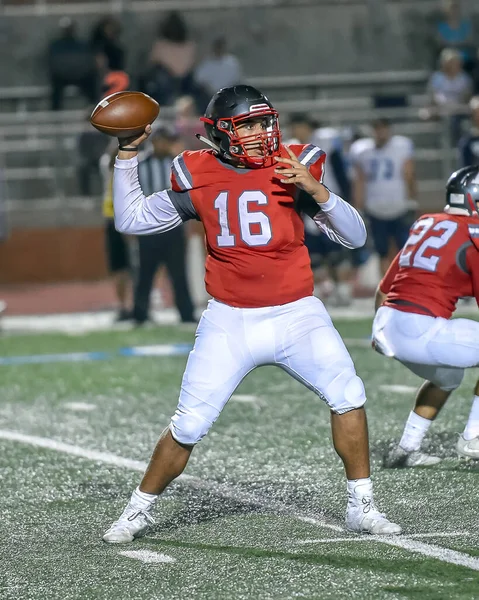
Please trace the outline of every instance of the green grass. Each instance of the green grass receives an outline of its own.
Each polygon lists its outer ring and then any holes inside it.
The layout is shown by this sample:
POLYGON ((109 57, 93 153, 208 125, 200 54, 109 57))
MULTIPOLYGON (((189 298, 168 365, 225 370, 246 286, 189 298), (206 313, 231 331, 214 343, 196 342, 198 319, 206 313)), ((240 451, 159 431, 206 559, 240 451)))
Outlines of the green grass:
MULTIPOLYGON (((301 515, 341 526, 345 507, 345 485, 341 465, 331 446, 328 409, 315 396, 278 369, 267 367, 253 372, 237 392, 258 396, 256 403, 230 402, 206 439, 194 451, 186 472, 203 480, 201 487, 188 480, 176 482, 165 494, 157 512, 157 527, 149 536, 125 548, 103 544, 100 535, 121 510, 141 473, 0 438, 0 484, 2 492, 0 598, 6 600, 96 599, 101 600, 205 599, 218 600, 307 598, 312 599, 471 599, 479 597, 479 572, 373 541, 360 541, 354 535, 302 521, 301 515), (141 549, 160 552, 176 559, 172 564, 147 564, 122 556, 120 551, 141 549), (318 544, 300 541, 349 537, 350 541, 318 544)), ((98 362, 0 366, 0 428, 48 438, 145 462, 175 407, 186 356, 159 358, 119 358, 98 362), (95 404, 95 411, 79 412, 67 408, 69 401, 95 404)), ((477 506, 479 467, 458 461, 453 450, 458 432, 462 430, 470 406, 475 378, 471 371, 427 436, 432 449, 447 459, 433 470, 383 470, 382 457, 390 442, 398 437, 413 401, 411 395, 386 392, 380 386, 389 384, 418 385, 420 380, 397 363, 381 357, 368 348, 351 345, 351 352, 368 391, 368 412, 376 494, 381 507, 404 526, 405 534, 466 532, 470 535, 421 539, 427 543, 479 557, 479 535, 477 506)), ((165 327, 152 330, 68 336, 64 335, 8 336, 0 339, 0 356, 83 351, 116 350, 123 346, 193 341, 193 333, 165 327)), ((345 338, 365 338, 371 329, 367 321, 337 323, 345 338)))

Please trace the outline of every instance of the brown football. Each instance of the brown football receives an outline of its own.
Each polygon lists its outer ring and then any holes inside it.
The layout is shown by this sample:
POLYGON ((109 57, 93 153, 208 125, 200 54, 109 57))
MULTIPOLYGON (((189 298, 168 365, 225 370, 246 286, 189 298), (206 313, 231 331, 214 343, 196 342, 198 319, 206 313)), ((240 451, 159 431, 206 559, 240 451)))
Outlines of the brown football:
POLYGON ((154 99, 144 93, 133 91, 122 91, 110 95, 101 100, 97 105, 91 114, 90 121, 95 128, 104 133, 111 136, 121 138, 126 138, 142 134, 148 124, 152 124, 159 114, 159 105, 154 99))

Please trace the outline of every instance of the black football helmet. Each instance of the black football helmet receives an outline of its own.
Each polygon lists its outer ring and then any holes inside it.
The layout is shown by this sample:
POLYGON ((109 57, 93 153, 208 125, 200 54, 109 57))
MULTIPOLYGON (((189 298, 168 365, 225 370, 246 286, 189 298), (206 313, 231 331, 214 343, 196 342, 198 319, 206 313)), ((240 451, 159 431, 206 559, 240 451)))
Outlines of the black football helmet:
POLYGON ((278 114, 267 97, 254 87, 246 85, 239 85, 220 89, 211 99, 201 120, 205 125, 206 134, 210 145, 216 150, 220 157, 230 162, 251 168, 270 166, 273 162, 273 157, 279 155, 281 138, 279 126, 278 114), (263 119, 263 132, 241 137, 238 131, 238 125, 253 119, 263 119), (255 151, 262 155, 256 156, 251 154, 253 144, 255 151))
POLYGON ((451 175, 446 186, 446 194, 447 204, 445 208, 445 212, 459 211, 472 216, 479 216, 479 166, 470 166, 458 170, 451 175))

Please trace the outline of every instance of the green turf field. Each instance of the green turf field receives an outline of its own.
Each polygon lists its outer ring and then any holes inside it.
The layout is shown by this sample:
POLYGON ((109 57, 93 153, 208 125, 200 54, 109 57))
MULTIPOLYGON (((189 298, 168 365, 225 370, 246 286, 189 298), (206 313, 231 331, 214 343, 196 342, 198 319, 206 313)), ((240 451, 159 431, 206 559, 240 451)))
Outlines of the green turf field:
MULTIPOLYGON (((454 447, 468 413, 476 374, 471 371, 428 436, 432 448, 447 459, 434 469, 392 471, 381 468, 382 455, 390 442, 398 437, 412 404, 412 392, 382 386, 416 386, 419 380, 398 364, 375 354, 367 345, 368 321, 336 323, 347 340, 358 370, 366 383, 376 497, 381 507, 406 530, 401 538, 380 540, 346 532, 342 528, 346 498, 342 467, 330 444, 329 411, 319 400, 280 370, 270 367, 257 370, 243 383, 206 439, 194 451, 185 476, 170 488, 157 509, 157 527, 148 537, 126 546, 108 546, 101 541, 101 534, 122 510, 159 435, 173 413, 186 357, 123 358, 94 362, 0 366, 0 468, 1 510, 0 600, 127 600, 262 599, 468 599, 479 598, 479 466, 457 460, 454 447)), ((146 331, 101 333, 82 336, 51 335, 0 337, 0 356, 114 350, 123 346, 193 341, 193 333, 165 327, 146 331)))

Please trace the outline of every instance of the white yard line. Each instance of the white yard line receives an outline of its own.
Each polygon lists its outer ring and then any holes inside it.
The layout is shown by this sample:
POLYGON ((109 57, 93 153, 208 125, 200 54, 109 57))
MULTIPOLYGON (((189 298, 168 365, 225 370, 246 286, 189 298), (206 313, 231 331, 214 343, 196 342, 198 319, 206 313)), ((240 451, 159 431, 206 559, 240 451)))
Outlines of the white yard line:
POLYGON ((137 471, 143 472, 147 466, 147 462, 132 460, 108 453, 91 450, 83 448, 51 439, 23 434, 16 431, 4 430, 0 430, 0 439, 14 441, 71 455, 102 463, 137 471))
POLYGON ((452 537, 458 537, 469 536, 473 533, 466 531, 460 532, 433 532, 413 534, 406 536, 409 538, 419 539, 420 538, 429 538, 452 537))
MULTIPOLYGON (((323 520, 295 513, 284 503, 259 496, 253 493, 237 489, 227 484, 210 481, 182 473, 176 480, 186 483, 197 489, 204 489, 214 492, 224 498, 261 507, 267 511, 281 514, 318 526, 335 531, 343 531, 342 527, 323 520)), ((0 430, 0 439, 4 439, 44 448, 105 464, 141 472, 145 471, 147 462, 133 460, 109 453, 91 450, 51 439, 24 434, 20 432, 8 430, 0 430)))
POLYGON ((380 385, 378 390, 383 391, 397 393, 402 393, 409 394, 417 391, 418 388, 414 386, 403 385, 399 384, 392 384, 388 385, 380 385))
POLYGON ((385 537, 375 540, 381 543, 400 548, 448 563, 466 567, 473 570, 479 571, 479 558, 463 553, 435 545, 430 544, 404 537, 397 536, 393 538, 385 537))
POLYGON ((254 395, 242 394, 233 394, 231 398, 231 400, 235 402, 246 403, 255 403, 258 399, 258 397, 254 395))
POLYGON ((94 410, 97 408, 96 405, 88 403, 80 402, 67 402, 62 405, 62 407, 67 409, 69 410, 81 412, 89 412, 94 410))
POLYGON ((297 519, 306 523, 323 527, 327 528, 334 531, 343 532, 345 531, 343 527, 339 526, 329 523, 325 523, 324 521, 316 519, 311 517, 294 514, 293 516, 297 519))
MULTIPOLYGON (((380 542, 385 540, 383 536, 351 534, 349 537, 323 538, 297 540, 295 543, 299 545, 308 545, 328 543, 355 542, 380 542)), ((470 532, 428 532, 401 536, 401 538, 388 538, 389 541, 394 541, 398 539, 402 540, 407 539, 411 540, 421 538, 439 538, 460 537, 472 535, 470 532)), ((344 529, 338 527, 338 530, 344 531, 344 529)))
POLYGON ((152 551, 146 550, 137 550, 133 551, 123 551, 119 552, 119 555, 134 559, 139 560, 144 563, 150 564, 167 563, 171 563, 176 562, 176 559, 167 555, 160 553, 152 551))
MULTIPOLYGON (((146 469, 146 462, 129 459, 109 453, 96 451, 46 438, 24 434, 16 431, 0 430, 0 439, 18 442, 59 452, 114 466, 142 472, 146 469)), ((301 521, 339 532, 346 531, 341 527, 318 519, 292 512, 290 508, 282 503, 258 496, 253 493, 245 492, 228 485, 204 480, 193 476, 181 475, 179 479, 197 488, 216 492, 223 497, 253 504, 289 517, 295 518, 301 521)), ((400 536, 389 537, 377 536, 350 536, 343 541, 374 541, 403 549, 448 563, 467 567, 473 570, 479 571, 479 558, 473 557, 467 554, 400 536)), ((333 538, 329 541, 338 541, 338 538, 333 538)), ((323 540, 313 543, 325 543, 323 540)))

